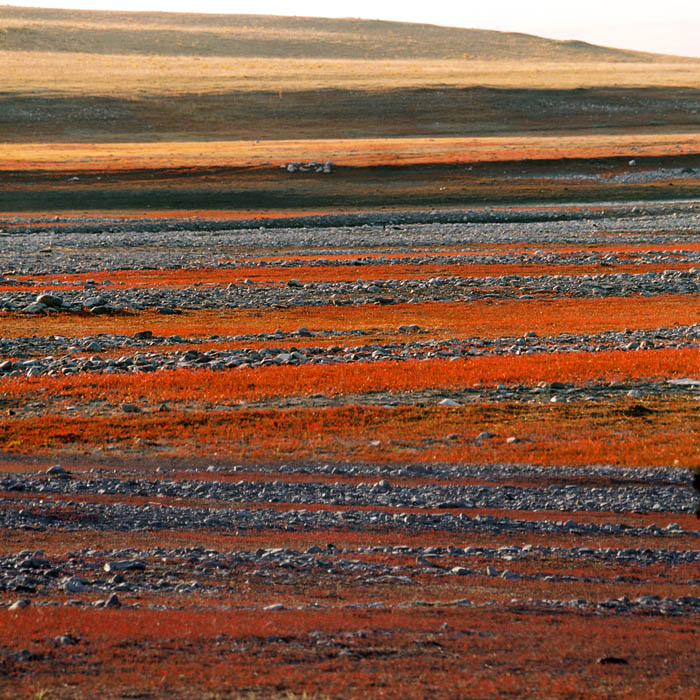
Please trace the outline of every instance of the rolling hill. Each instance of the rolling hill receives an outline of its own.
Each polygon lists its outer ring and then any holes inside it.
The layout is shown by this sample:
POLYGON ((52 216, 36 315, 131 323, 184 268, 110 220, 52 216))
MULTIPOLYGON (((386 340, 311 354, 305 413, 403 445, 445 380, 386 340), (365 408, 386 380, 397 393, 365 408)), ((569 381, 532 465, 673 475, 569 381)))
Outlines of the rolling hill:
POLYGON ((337 59, 372 60, 460 59, 509 61, 526 60, 565 62, 611 61, 619 62, 684 60, 603 47, 577 41, 556 41, 526 34, 444 27, 432 25, 381 21, 245 15, 215 15, 164 13, 140 13, 58 10, 1 6, 0 11, 0 50, 16 51, 71 52, 106 54, 144 54, 149 55, 337 59))
POLYGON ((619 50, 570 41, 556 41, 523 34, 379 21, 287 17, 53 10, 2 6, 0 18, 0 142, 124 142, 421 137, 454 137, 605 130, 667 130, 696 132, 700 126, 700 59, 687 59, 619 50))

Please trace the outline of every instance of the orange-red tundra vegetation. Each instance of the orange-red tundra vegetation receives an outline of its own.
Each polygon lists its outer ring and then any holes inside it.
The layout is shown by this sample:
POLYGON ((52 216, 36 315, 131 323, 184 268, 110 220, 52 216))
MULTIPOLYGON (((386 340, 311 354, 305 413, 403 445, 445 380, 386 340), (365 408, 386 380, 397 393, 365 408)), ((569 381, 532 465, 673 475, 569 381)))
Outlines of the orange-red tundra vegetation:
POLYGON ((641 412, 636 401, 628 400, 612 404, 597 401, 575 404, 520 405, 511 403, 466 405, 454 408, 432 407, 349 407, 314 409, 201 411, 81 417, 50 415, 5 420, 0 426, 0 448, 13 451, 82 452, 109 450, 155 450, 162 454, 206 455, 221 454, 240 462, 300 460, 338 461, 365 460, 382 463, 425 461, 480 463, 484 462, 554 464, 604 464, 638 466, 670 465, 700 466, 700 439, 697 429, 697 402, 690 399, 646 401, 641 412), (484 430, 499 437, 481 442, 473 439, 484 430))
POLYGON ((295 366, 270 366, 219 371, 183 369, 156 373, 130 374, 83 374, 49 377, 17 377, 6 380, 3 391, 6 396, 16 398, 39 393, 65 400, 137 400, 152 404, 164 401, 227 404, 289 396, 308 396, 316 394, 334 396, 375 392, 403 392, 430 389, 453 389, 493 386, 500 383, 533 385, 541 381, 563 381, 579 384, 592 381, 610 382, 639 379, 662 380, 685 376, 700 363, 700 350, 693 348, 655 350, 588 352, 472 357, 456 360, 433 359, 295 366))
POLYGON ((33 607, 17 612, 0 611, 0 628, 4 640, 44 657, 33 664, 30 680, 15 665, 6 676, 4 698, 15 692, 41 694, 48 683, 55 687, 57 673, 64 688, 79 685, 81 692, 112 698, 109 690, 189 697, 196 693, 254 692, 254 696, 284 697, 285 692, 304 693, 311 697, 331 696, 403 698, 413 696, 490 698, 522 695, 523 689, 530 689, 540 697, 592 698, 596 700, 643 697, 658 700, 676 697, 681 689, 694 687, 696 636, 685 619, 665 619, 661 630, 656 617, 563 616, 517 609, 505 612, 454 608, 382 611, 371 610, 255 611, 142 610, 92 611, 33 607), (629 666, 613 668, 595 665, 602 652, 631 659, 629 666), (75 646, 56 647, 52 640, 59 634, 69 634, 79 641, 75 646), (657 666, 661 640, 665 662, 652 674, 639 671, 657 666))
POLYGON ((596 299, 567 299, 509 300, 482 300, 466 302, 429 302, 413 304, 342 306, 307 306, 282 309, 253 309, 184 311, 180 316, 162 316, 154 310, 112 317, 84 315, 49 315, 29 318, 20 314, 1 314, 4 337, 60 334, 70 336, 104 333, 132 333, 147 327, 157 335, 199 336, 268 333, 275 330, 294 331, 303 326, 313 330, 353 329, 394 331, 400 326, 420 322, 420 326, 431 333, 431 337, 476 336, 489 338, 518 336, 533 330, 542 335, 555 335, 561 333, 591 333, 629 328, 642 329, 698 323, 700 319, 695 297, 688 295, 661 295, 653 297, 615 297, 596 299))

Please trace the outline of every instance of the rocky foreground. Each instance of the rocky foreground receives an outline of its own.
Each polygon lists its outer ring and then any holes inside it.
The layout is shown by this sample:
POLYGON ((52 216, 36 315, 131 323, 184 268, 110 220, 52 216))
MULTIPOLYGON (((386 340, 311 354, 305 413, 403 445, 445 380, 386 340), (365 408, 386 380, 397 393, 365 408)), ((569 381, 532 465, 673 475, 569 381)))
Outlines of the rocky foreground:
POLYGON ((279 222, 142 221, 8 218, 0 222, 0 404, 3 414, 0 490, 0 698, 47 690, 57 697, 203 697, 205 693, 349 697, 405 697, 408 686, 439 697, 693 697, 699 693, 697 652, 700 605, 700 533, 690 467, 697 465, 697 404, 699 393, 700 212, 693 204, 402 214, 279 222), (530 325, 516 333, 467 332, 460 316, 480 303, 504 329, 529 308, 530 325), (424 367, 437 368, 422 385, 352 388, 347 370, 404 379, 424 367), (494 360, 494 379, 444 383, 449 368, 494 360), (274 389, 286 371, 301 383, 321 370, 336 383, 305 389, 274 389), (562 358, 585 358, 585 380, 562 376, 562 358), (506 373, 519 358, 541 364, 517 382, 506 373), (656 305, 664 319, 638 321, 624 306, 644 311, 643 301, 656 305), (564 323, 565 305, 590 304, 564 323), (232 378, 227 390, 209 396, 220 379, 232 378), (336 410, 346 423, 322 422, 336 410))

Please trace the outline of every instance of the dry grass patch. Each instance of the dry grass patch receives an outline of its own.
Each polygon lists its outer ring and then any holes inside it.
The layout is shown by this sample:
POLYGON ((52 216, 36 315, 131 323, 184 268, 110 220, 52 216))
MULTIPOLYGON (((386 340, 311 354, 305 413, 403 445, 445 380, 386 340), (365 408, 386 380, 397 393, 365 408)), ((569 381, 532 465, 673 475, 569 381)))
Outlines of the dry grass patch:
POLYGON ((446 59, 372 59, 312 58, 304 57, 127 55, 61 51, 0 51, 0 78, 7 92, 19 94, 106 95, 113 97, 135 97, 149 95, 174 95, 247 91, 285 92, 328 89, 351 90, 377 90, 439 86, 444 89, 483 86, 520 89, 565 90, 614 86, 622 88, 676 87, 680 85, 690 88, 700 87, 700 60, 692 60, 570 63, 535 60, 517 61, 446 59))
POLYGON ((98 169, 106 172, 142 168, 225 166, 259 167, 268 161, 277 164, 294 161, 331 160, 342 166, 410 165, 429 163, 473 163, 498 161, 545 160, 564 158, 602 158, 633 155, 645 157, 692 154, 700 152, 700 136, 694 133, 647 129, 643 132, 635 128, 634 133, 607 133, 603 131, 556 135, 551 134, 527 135, 468 137, 441 136, 425 137, 419 135, 401 138, 343 138, 325 139, 312 137, 296 140, 197 140, 179 139, 175 141, 90 143, 36 142, 0 143, 0 170, 88 171, 98 169))

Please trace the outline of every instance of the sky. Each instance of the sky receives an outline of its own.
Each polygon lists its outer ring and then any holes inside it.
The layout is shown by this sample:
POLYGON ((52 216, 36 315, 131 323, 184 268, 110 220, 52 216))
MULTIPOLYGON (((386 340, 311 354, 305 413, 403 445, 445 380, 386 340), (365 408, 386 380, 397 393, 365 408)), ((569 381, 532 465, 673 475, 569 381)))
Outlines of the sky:
POLYGON ((576 39, 613 47, 700 57, 700 0, 585 0, 573 3, 565 0, 434 0, 420 2, 369 0, 250 0, 89 0, 0 0, 3 4, 42 7, 118 10, 154 10, 161 11, 293 15, 321 17, 346 17, 428 23, 450 26, 522 32, 557 39, 576 39))

